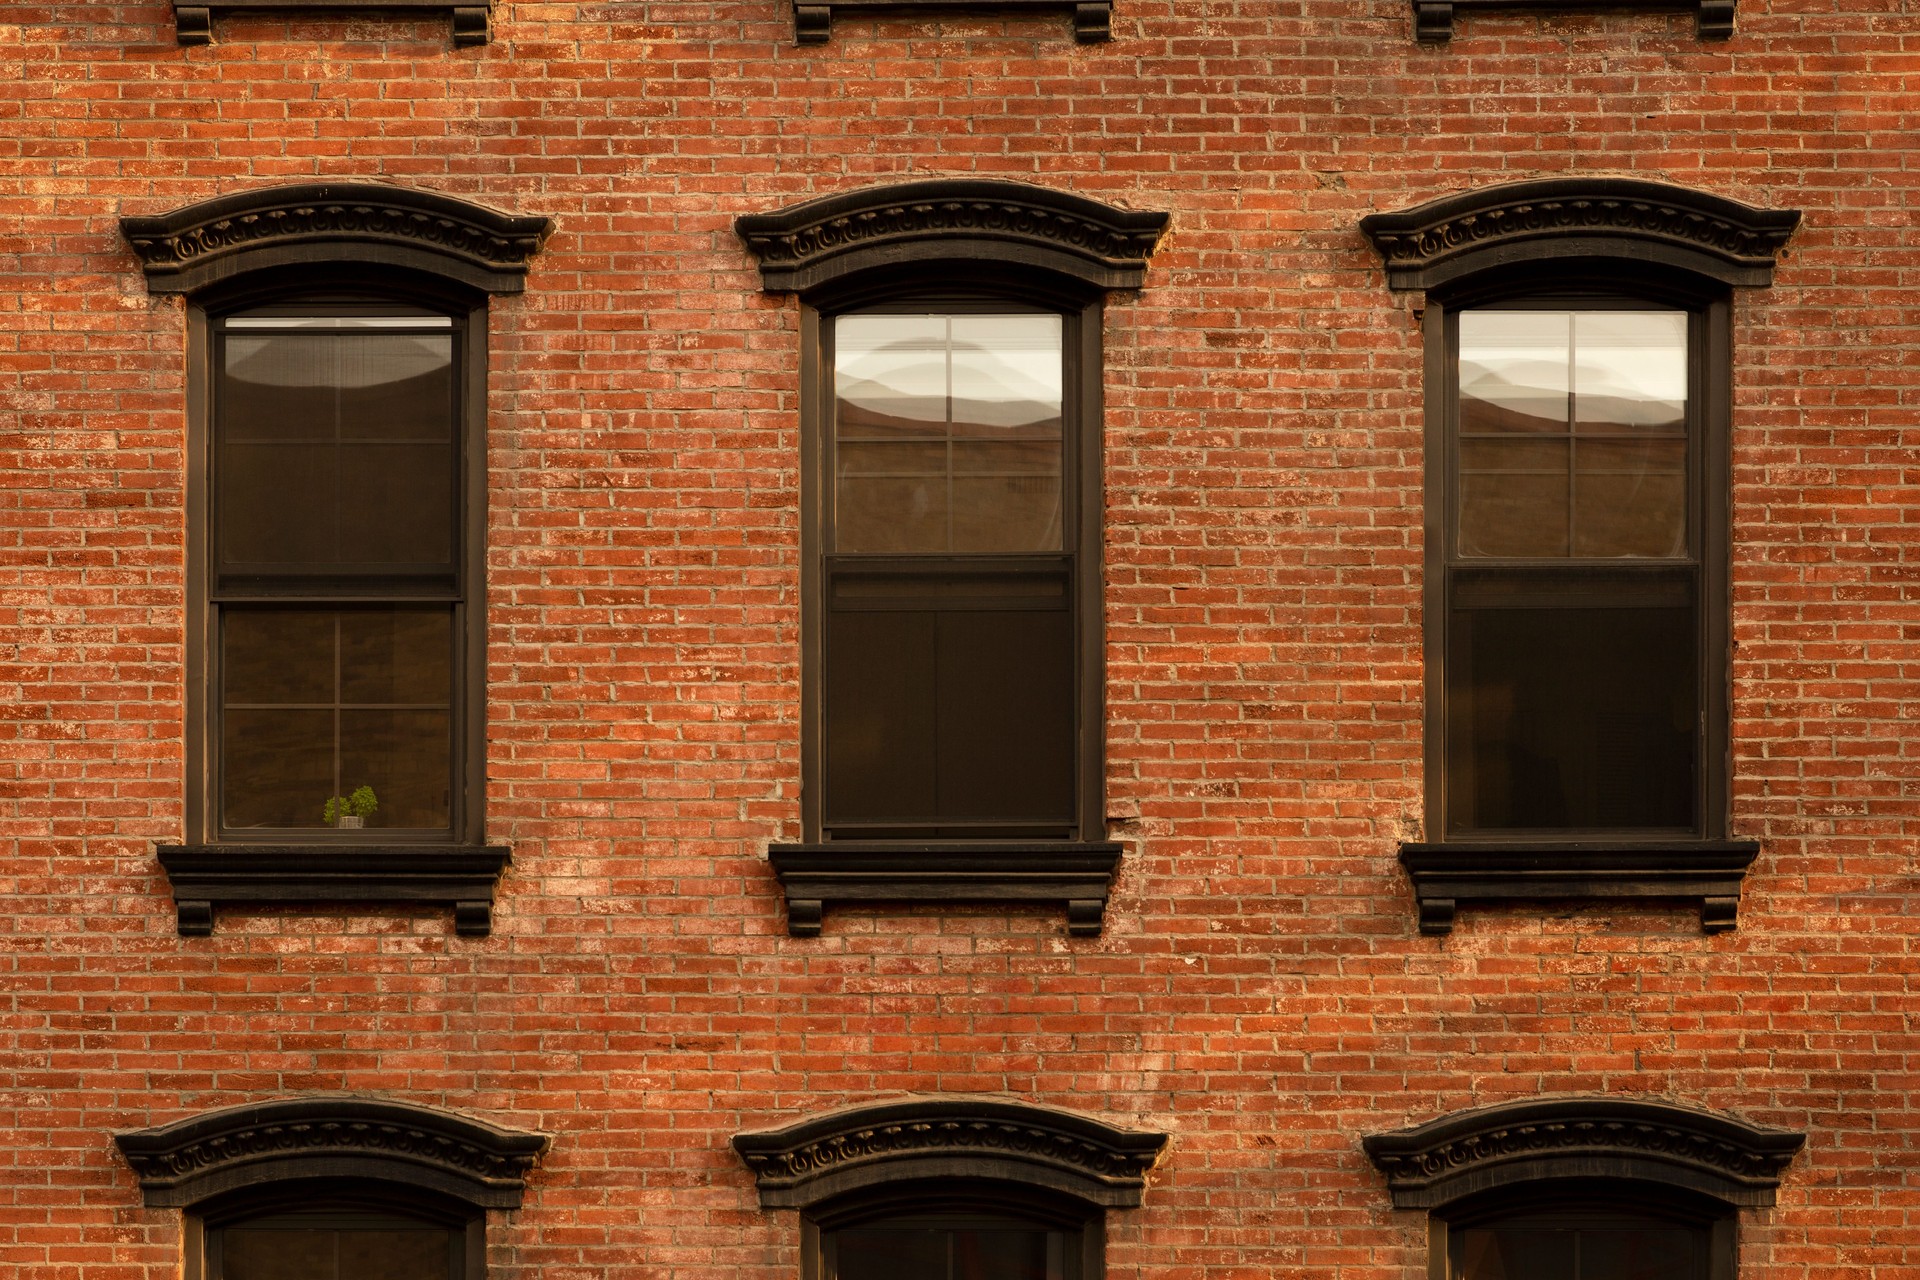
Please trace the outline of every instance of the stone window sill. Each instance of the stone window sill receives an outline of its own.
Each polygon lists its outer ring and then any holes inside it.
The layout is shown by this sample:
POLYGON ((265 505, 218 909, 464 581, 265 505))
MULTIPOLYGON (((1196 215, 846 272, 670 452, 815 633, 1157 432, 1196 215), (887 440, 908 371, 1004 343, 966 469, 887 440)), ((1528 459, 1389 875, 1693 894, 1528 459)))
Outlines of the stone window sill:
POLYGON ((950 904, 966 902, 1065 902, 1070 935, 1098 936, 1122 846, 1106 842, 866 842, 771 845, 768 857, 786 896, 789 934, 800 937, 818 936, 826 903, 873 902, 950 904))
POLYGON ((216 907, 223 905, 448 904, 453 907, 456 933, 465 936, 489 935, 497 881, 512 857, 507 846, 393 845, 160 845, 155 852, 171 883, 176 904, 178 932, 183 936, 206 936, 212 933, 216 907))

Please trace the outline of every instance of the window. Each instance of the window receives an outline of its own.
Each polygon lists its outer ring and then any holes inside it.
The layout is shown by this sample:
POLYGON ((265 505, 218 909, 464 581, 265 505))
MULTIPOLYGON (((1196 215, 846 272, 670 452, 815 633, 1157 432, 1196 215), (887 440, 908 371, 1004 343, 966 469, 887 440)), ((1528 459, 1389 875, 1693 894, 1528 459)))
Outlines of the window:
POLYGON ((1738 1209, 1773 1205, 1782 1175, 1806 1139, 1804 1134, 1756 1126, 1731 1116, 1654 1100, 1610 1095, 1524 1100, 1454 1113, 1409 1129, 1363 1138, 1365 1152, 1385 1178, 1395 1208, 1428 1211, 1428 1280, 1735 1280, 1738 1209))
POLYGON ((774 1130, 736 1134, 732 1144, 754 1174, 763 1208, 801 1210, 801 1278, 812 1280, 1103 1280, 1105 1212, 1140 1205, 1146 1176, 1166 1146, 1165 1134, 1122 1129, 1074 1112, 1010 1100, 963 1096, 904 1099, 830 1112, 774 1130))
POLYGON ((1723 794, 1725 620, 1701 605, 1725 597, 1725 511, 1710 498, 1725 487, 1724 450, 1706 446, 1701 368, 1705 325, 1725 323, 1724 306, 1688 311, 1630 295, 1548 298, 1520 297, 1445 312, 1450 363, 1444 488, 1427 499, 1443 511, 1442 545, 1429 561, 1442 576, 1446 611, 1430 632, 1444 668, 1441 829, 1448 840, 1523 833, 1717 835, 1719 812, 1706 796, 1723 794))
POLYGON ((330 184, 256 190, 121 223, 154 291, 188 294, 189 779, 186 844, 159 846, 185 934, 210 933, 216 903, 431 902, 452 904, 459 933, 485 934, 506 848, 482 845, 486 344, 489 295, 517 292, 549 226, 545 219, 508 216, 435 193, 371 185, 330 184))
POLYGON ((1762 286, 1798 216, 1639 180, 1571 178, 1498 186, 1363 220, 1396 288, 1424 290, 1427 452, 1426 499, 1427 842, 1402 845, 1425 933, 1448 933, 1459 900, 1639 897, 1697 898, 1707 931, 1733 927, 1741 877, 1759 846, 1730 837, 1730 515, 1733 288, 1762 286))
POLYGON ((351 837, 347 828, 401 838, 455 840, 467 817, 468 780, 462 739, 468 618, 464 528, 466 318, 398 304, 322 299, 289 300, 210 317, 212 446, 209 452, 208 622, 212 672, 210 827, 215 838, 351 837))
POLYGON ((803 845, 774 845, 769 854, 787 894, 790 932, 818 934, 824 901, 1066 900, 1071 933, 1097 933, 1120 846, 1103 841, 1100 577, 1102 329, 1106 291, 1137 287, 1165 219, 1015 183, 939 180, 836 196, 737 223, 771 288, 800 292, 802 307, 803 845))
POLYGON ((1087 1209, 1030 1189, 961 1181, 908 1184, 883 1195, 856 1195, 809 1212, 803 1227, 802 1280, 896 1280, 909 1275, 919 1280, 1088 1280, 1100 1272, 1100 1234, 1087 1209))
POLYGON ((242 1195, 234 1207, 203 1210, 199 1227, 203 1266, 197 1274, 189 1268, 187 1280, 469 1280, 484 1275, 484 1218, 438 1200, 371 1184, 321 1184, 277 1188, 273 1195, 242 1195))
POLYGON ((822 622, 820 824, 823 839, 1076 838, 1082 829, 1079 651, 1087 640, 1076 614, 1081 495, 1075 482, 1084 431, 1065 431, 1077 412, 1063 359, 1082 317, 1021 309, 996 301, 868 308, 822 319, 833 382, 832 427, 824 437, 822 622))
POLYGON ((544 1135, 505 1128, 437 1108, 346 1095, 321 1095, 240 1105, 114 1136, 115 1144, 136 1174, 147 1207, 182 1210, 183 1280, 484 1280, 486 1210, 520 1208, 527 1174, 548 1144, 544 1135))

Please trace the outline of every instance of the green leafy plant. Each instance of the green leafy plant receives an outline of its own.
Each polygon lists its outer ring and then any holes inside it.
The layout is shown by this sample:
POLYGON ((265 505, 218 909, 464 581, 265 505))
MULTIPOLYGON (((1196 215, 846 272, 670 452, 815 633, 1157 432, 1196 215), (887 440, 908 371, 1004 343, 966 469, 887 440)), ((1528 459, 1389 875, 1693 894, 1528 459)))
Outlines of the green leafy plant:
POLYGON ((378 805, 376 794, 370 786, 362 785, 354 790, 350 795, 329 797, 323 807, 323 821, 329 825, 338 825, 341 818, 350 817, 364 819, 371 816, 377 811, 378 805))

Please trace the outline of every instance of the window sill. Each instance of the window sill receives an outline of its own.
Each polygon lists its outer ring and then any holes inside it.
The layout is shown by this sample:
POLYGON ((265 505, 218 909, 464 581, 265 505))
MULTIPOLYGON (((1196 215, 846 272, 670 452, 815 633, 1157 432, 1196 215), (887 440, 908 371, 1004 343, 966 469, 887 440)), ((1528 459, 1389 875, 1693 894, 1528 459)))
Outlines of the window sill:
POLYGON ((889 843, 875 842, 772 845, 767 855, 785 893, 789 934, 798 937, 819 936, 825 904, 832 902, 1066 902, 1069 935, 1098 936, 1123 846, 1108 842, 973 842, 889 843))
POLYGON ((334 13, 345 11, 375 9, 390 12, 448 12, 452 17, 452 42, 456 48, 488 44, 490 0, 474 3, 457 0, 200 0, 174 0, 177 42, 182 45, 206 45, 212 42, 212 14, 239 10, 334 13))
POLYGON ((155 852, 173 887, 180 936, 210 936, 217 906, 229 904, 312 904, 317 903, 452 904, 457 935, 484 936, 491 932, 491 915, 497 881, 512 857, 507 846, 311 845, 159 845, 155 852))
POLYGON ((1452 931, 1457 903, 1506 900, 1656 898, 1698 899, 1703 933, 1715 933, 1735 928, 1742 877, 1759 852, 1758 841, 1679 840, 1663 841, 1597 841, 1467 842, 1401 845, 1399 858, 1412 880, 1422 934, 1443 935, 1452 931))
POLYGON ((1415 16, 1415 38, 1423 42, 1445 42, 1451 39, 1456 11, 1604 12, 1624 10, 1694 13, 1697 39, 1724 40, 1733 36, 1737 0, 1412 0, 1415 16))
POLYGON ((1066 11, 1072 15, 1076 42, 1097 43, 1111 40, 1112 0, 794 0, 796 39, 801 44, 828 42, 835 15, 859 12, 906 13, 935 17, 956 13, 973 14, 985 11, 1066 11))

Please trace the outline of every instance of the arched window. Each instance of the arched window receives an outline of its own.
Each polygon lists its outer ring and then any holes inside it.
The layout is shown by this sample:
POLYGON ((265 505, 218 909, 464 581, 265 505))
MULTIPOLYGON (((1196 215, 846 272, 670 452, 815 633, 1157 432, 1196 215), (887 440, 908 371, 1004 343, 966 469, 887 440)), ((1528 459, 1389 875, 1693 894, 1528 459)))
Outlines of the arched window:
POLYGON ((516 292, 548 226, 425 191, 351 184, 263 189, 121 223, 154 291, 188 295, 189 780, 186 843, 159 850, 174 887, 182 933, 209 933, 217 902, 434 901, 453 903, 460 932, 486 933, 494 884, 508 852, 483 845, 483 681, 487 308, 490 295, 516 292))
POLYGON ((802 299, 804 845, 775 847, 771 857, 787 891, 791 931, 817 934, 825 900, 1066 899, 1072 932, 1097 933, 1119 847, 1103 841, 1100 580, 1102 304, 1108 290, 1137 287, 1166 219, 1012 182, 933 181, 852 193, 738 221, 769 289, 797 291, 802 299))
POLYGON ((1731 1117, 1663 1102, 1615 1097, 1575 1097, 1504 1104, 1448 1115, 1407 1130, 1369 1136, 1362 1145, 1385 1176, 1396 1208, 1428 1210, 1428 1280, 1735 1280, 1738 1209, 1771 1205, 1782 1173, 1804 1142, 1804 1135, 1756 1126, 1731 1117))
POLYGON ((1698 898, 1707 930, 1732 928, 1741 875, 1758 845, 1729 838, 1732 289, 1769 283, 1775 254, 1799 217, 1634 179, 1567 179, 1501 186, 1363 220, 1397 288, 1425 291, 1428 538, 1426 542, 1427 842, 1402 846, 1428 932, 1447 932, 1459 899, 1666 896, 1698 898))
POLYGON ((772 1130, 736 1135, 733 1144, 755 1174, 763 1207, 800 1209, 802 1280, 1103 1280, 1105 1210, 1138 1206, 1147 1172, 1166 1145, 1165 1135, 1122 1129, 1075 1113, 998 1099, 938 1096, 867 1105, 772 1130))
POLYGON ((349 1096, 319 1096, 229 1108, 150 1129, 116 1135, 115 1143, 137 1174, 147 1206, 183 1209, 183 1280, 484 1280, 486 1210, 519 1207, 526 1173, 547 1145, 547 1138, 431 1108, 349 1096))

